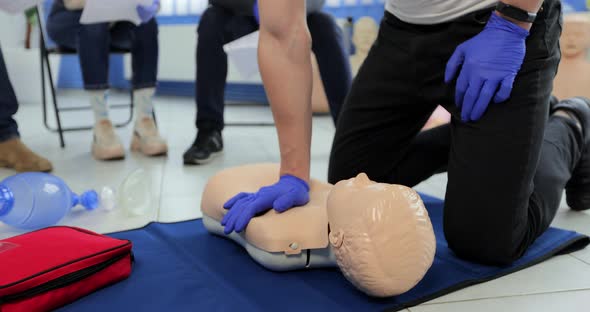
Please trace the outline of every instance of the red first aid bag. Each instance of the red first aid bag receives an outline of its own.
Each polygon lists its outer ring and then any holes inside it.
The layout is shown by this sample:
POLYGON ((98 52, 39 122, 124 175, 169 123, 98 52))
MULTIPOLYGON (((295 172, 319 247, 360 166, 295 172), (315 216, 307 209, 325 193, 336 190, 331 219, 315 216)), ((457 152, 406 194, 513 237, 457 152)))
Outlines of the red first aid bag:
POLYGON ((130 241, 116 239, 82 229, 70 227, 51 227, 0 241, 0 312, 26 312, 49 311, 65 305, 106 286, 127 278, 131 272, 133 259, 131 251, 132 245, 130 241))

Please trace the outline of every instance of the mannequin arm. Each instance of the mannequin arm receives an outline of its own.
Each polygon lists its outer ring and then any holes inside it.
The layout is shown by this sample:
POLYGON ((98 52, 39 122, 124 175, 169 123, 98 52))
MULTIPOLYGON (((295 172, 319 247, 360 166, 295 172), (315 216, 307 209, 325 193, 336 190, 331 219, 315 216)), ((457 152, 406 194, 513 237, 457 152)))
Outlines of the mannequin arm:
POLYGON ((311 47, 311 39, 306 23, 305 0, 259 0, 261 22, 259 49, 258 55, 261 75, 271 106, 278 133, 281 158, 281 164, 280 175, 291 174, 309 182, 311 131, 312 114, 311 109, 312 81, 312 69, 310 53, 311 47))

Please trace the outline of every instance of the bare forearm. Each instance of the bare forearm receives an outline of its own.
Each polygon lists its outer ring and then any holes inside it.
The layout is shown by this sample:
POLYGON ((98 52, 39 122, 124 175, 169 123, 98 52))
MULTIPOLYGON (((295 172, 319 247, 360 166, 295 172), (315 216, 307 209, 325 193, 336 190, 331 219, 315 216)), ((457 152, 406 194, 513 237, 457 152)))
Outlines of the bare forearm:
MULTIPOLYGON (((521 9, 525 10, 529 12, 538 12, 543 2, 542 0, 503 0, 502 2, 521 9)), ((508 19, 518 25, 528 30, 532 27, 531 23, 522 22, 507 18, 508 19)))
POLYGON ((281 158, 281 174, 291 174, 307 181, 309 180, 311 133, 311 107, 312 73, 309 34, 305 20, 305 6, 303 0, 260 0, 260 6, 261 24, 259 50, 259 59, 260 69, 266 92, 270 101, 278 133, 281 158))

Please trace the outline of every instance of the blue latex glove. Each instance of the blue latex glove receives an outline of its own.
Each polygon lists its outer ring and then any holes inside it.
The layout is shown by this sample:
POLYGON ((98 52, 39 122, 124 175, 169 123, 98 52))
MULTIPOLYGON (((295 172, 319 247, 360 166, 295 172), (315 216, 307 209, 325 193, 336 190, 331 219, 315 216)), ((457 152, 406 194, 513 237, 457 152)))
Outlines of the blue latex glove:
POLYGON ((157 13, 160 7, 160 0, 154 0, 152 4, 152 5, 147 6, 139 5, 137 7, 137 12, 143 24, 149 21, 156 16, 157 13))
POLYGON ((229 210, 220 223, 225 227, 224 231, 227 235, 233 231, 242 232, 246 227, 251 219, 257 215, 272 209, 278 212, 283 212, 293 207, 307 204, 309 201, 309 185, 304 181, 292 175, 283 175, 276 184, 270 186, 262 187, 257 193, 241 193, 235 196, 224 204, 224 208, 229 210))
POLYGON ((461 68, 456 87, 455 103, 460 110, 463 122, 479 120, 492 100, 496 103, 504 102, 509 99, 516 76, 520 69, 526 53, 526 42, 529 32, 523 28, 493 13, 484 30, 478 35, 458 46, 447 65, 445 75, 445 82, 449 83, 454 79, 461 68))
POLYGON ((258 1, 259 0, 256 0, 253 7, 253 13, 256 20, 259 25, 260 23, 259 8, 258 1))

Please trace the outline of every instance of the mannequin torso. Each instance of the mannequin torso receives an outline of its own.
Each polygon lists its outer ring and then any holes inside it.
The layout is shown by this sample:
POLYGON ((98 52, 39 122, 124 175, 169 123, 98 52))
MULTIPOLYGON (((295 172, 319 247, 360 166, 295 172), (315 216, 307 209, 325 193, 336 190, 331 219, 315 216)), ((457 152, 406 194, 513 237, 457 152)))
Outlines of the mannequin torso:
POLYGON ((244 247, 254 260, 266 268, 279 271, 335 266, 339 267, 346 278, 361 291, 373 296, 385 297, 402 293, 414 287, 422 278, 433 262, 436 245, 432 225, 420 196, 409 187, 372 182, 365 174, 332 185, 315 180, 310 181, 310 200, 308 204, 279 214, 271 210, 252 219, 244 232, 225 235, 220 222, 226 212, 222 205, 239 191, 256 192, 259 188, 275 182, 279 177, 279 166, 275 164, 259 164, 225 169, 210 179, 204 191, 201 204, 205 227, 212 233, 229 238, 244 247))

